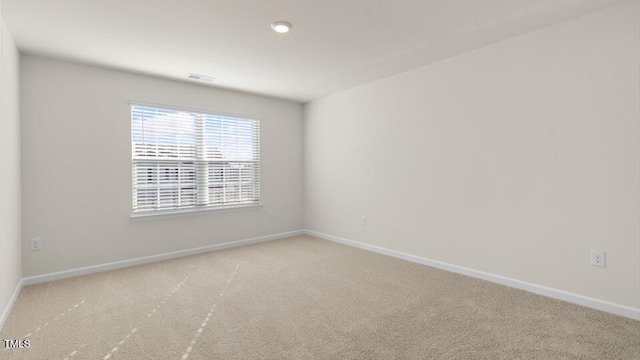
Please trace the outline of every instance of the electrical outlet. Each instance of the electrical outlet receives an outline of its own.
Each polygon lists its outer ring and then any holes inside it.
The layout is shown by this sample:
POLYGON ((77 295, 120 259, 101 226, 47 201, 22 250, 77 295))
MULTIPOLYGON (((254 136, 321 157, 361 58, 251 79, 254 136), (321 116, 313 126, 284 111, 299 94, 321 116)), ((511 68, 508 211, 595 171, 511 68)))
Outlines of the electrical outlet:
POLYGON ((268 211, 267 214, 267 218, 270 222, 271 221, 275 218, 274 217, 273 211, 268 211))
POLYGON ((361 224, 364 226, 368 225, 367 224, 367 217, 363 215, 362 217, 361 215, 361 224))
POLYGON ((31 241, 31 251, 36 251, 41 249, 42 244, 42 240, 39 238, 32 238, 31 241))
POLYGON ((597 250, 591 250, 591 264, 592 266, 605 267, 606 263, 606 252, 597 250))

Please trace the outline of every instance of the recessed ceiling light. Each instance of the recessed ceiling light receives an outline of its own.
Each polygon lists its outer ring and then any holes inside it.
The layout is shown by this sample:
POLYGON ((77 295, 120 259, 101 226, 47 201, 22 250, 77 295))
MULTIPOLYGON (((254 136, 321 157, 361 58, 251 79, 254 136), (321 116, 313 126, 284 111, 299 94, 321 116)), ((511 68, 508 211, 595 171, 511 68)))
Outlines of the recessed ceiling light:
POLYGON ((292 27, 293 26, 289 23, 285 21, 276 21, 271 24, 271 27, 275 32, 280 33, 285 33, 289 32, 292 27))

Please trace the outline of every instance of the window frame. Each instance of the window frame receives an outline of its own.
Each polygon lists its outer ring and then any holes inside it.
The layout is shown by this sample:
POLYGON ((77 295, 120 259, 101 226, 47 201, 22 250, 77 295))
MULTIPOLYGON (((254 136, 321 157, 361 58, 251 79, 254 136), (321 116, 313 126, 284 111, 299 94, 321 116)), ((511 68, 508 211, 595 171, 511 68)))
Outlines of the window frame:
MULTIPOLYGON (((137 220, 156 219, 170 217, 180 217, 194 215, 200 215, 212 212, 222 212, 257 209, 262 207, 262 177, 261 164, 262 160, 261 127, 261 121, 258 117, 219 111, 179 106, 132 100, 129 103, 129 145, 131 190, 130 197, 130 219, 137 220), (215 116, 228 117, 257 122, 258 127, 257 132, 258 143, 257 148, 258 155, 257 161, 251 162, 257 165, 257 183, 259 191, 258 201, 253 203, 220 205, 216 206, 194 206, 176 209, 169 209, 153 210, 137 212, 134 211, 134 200, 136 189, 136 183, 134 179, 134 168, 136 161, 134 158, 133 133, 133 119, 132 115, 133 109, 135 106, 194 113, 215 116)), ((216 160, 221 163, 225 162, 230 163, 239 162, 236 160, 216 160)), ((153 158, 149 158, 149 162, 153 162, 153 158)), ((194 159, 196 163, 199 160, 194 159)), ((196 191, 196 197, 199 195, 196 191)))

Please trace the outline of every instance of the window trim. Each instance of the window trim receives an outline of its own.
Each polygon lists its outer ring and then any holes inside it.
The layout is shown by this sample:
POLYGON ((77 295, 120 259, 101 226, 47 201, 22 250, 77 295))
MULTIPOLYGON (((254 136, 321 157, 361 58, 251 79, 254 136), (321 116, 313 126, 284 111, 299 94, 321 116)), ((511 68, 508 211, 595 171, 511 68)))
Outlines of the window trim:
POLYGON ((130 217, 131 221, 140 221, 153 220, 165 218, 174 218, 185 217, 193 215, 205 215, 208 213, 213 213, 218 212, 222 213, 243 210, 248 210, 259 209, 263 207, 262 202, 257 204, 251 204, 227 206, 203 208, 190 208, 178 210, 163 210, 146 213, 135 213, 131 212, 130 217))
MULTIPOLYGON (((178 209, 158 210, 139 213, 135 213, 133 207, 130 205, 130 219, 134 221, 142 221, 166 218, 183 217, 193 215, 203 215, 207 213, 218 212, 226 212, 242 210, 249 210, 262 208, 262 178, 261 174, 262 170, 262 141, 260 141, 258 148, 260 155, 258 159, 259 167, 259 180, 260 195, 259 202, 255 203, 239 204, 233 204, 225 206, 216 206, 198 207, 178 209)), ((255 116, 193 107, 187 107, 156 103, 147 101, 135 100, 129 100, 129 156, 132 161, 133 147, 133 136, 131 116, 131 110, 132 106, 153 107, 169 110, 192 112, 203 113, 212 115, 227 116, 256 121, 258 122, 260 131, 258 135, 261 140, 262 120, 255 116)), ((131 185, 130 200, 134 197, 135 186, 132 180, 131 185)), ((130 170, 130 178, 133 178, 133 168, 131 165, 130 170)))

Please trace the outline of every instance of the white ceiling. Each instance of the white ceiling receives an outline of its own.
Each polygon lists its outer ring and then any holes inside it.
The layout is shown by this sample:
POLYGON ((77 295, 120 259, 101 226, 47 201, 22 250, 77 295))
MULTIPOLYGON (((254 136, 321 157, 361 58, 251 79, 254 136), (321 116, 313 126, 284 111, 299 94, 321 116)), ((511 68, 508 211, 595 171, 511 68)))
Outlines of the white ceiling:
POLYGON ((285 98, 303 102, 347 89, 512 37, 617 3, 624 0, 236 0, 2 0, 2 15, 21 51, 182 80, 191 72, 217 77, 215 86, 285 98), (284 36, 270 30, 270 22, 285 19, 293 24, 293 30, 284 36))

